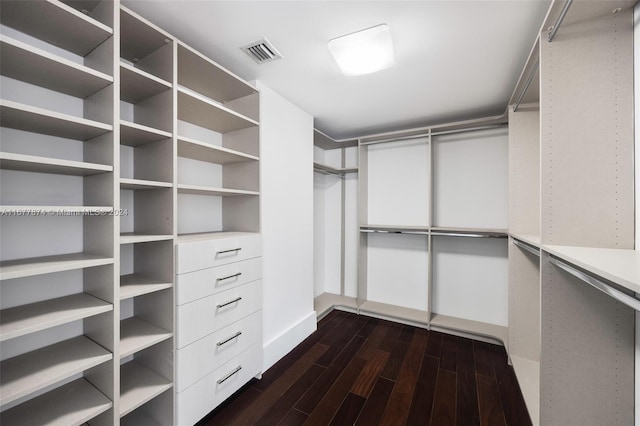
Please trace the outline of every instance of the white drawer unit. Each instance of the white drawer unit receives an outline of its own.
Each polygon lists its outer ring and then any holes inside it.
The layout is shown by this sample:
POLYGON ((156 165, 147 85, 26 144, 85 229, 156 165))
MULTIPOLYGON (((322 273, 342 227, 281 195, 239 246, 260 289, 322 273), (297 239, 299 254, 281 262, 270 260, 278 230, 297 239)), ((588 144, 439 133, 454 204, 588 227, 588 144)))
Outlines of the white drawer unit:
POLYGON ((248 283, 260 279, 262 274, 262 259, 259 257, 246 260, 188 273, 180 274, 176 276, 176 304, 181 305, 248 283))
POLYGON ((262 312, 258 311, 215 332, 177 351, 176 356, 177 366, 176 379, 176 389, 179 393, 206 376, 256 343, 261 342, 262 336, 262 312))
POLYGON ((245 384, 253 377, 260 374, 262 365, 262 343, 257 343, 188 388, 176 394, 177 406, 177 424, 181 426, 193 425, 213 409, 245 384))
POLYGON ((198 240, 182 244, 176 245, 176 274, 182 274, 218 266, 253 258, 261 256, 262 244, 260 234, 248 234, 236 233, 234 237, 216 239, 198 240))

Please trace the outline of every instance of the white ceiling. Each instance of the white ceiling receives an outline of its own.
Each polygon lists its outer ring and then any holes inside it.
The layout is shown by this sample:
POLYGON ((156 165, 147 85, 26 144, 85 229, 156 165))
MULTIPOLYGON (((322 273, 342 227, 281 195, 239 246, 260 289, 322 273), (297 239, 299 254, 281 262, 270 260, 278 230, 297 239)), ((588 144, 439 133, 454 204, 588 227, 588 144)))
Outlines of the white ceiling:
POLYGON ((385 131, 503 113, 549 5, 549 0, 457 1, 258 1, 123 0, 125 5, 247 80, 258 79, 315 117, 315 127, 337 139, 385 131), (342 75, 326 47, 330 39, 382 23, 390 25, 396 54, 396 66, 378 73, 356 77, 342 75), (238 48, 264 37, 272 42, 285 58, 258 66, 238 48))

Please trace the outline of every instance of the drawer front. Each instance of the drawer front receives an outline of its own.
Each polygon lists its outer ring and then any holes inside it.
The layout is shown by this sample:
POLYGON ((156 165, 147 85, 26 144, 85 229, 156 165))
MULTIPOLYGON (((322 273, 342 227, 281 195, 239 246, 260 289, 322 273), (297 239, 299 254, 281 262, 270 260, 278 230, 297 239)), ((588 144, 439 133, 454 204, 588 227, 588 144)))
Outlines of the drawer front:
POLYGON ((181 426, 192 425, 201 419, 255 376, 261 372, 262 364, 262 343, 253 346, 190 387, 176 394, 177 424, 181 426))
POLYGON ((213 267, 243 260, 261 256, 262 248, 261 238, 259 234, 245 236, 181 243, 176 245, 176 273, 181 274, 213 267))
POLYGON ((176 304, 180 305, 230 289, 262 278, 262 259, 259 257, 238 262, 230 263, 225 265, 193 272, 182 274, 176 276, 176 304))
POLYGON ((261 279, 253 282, 230 289, 177 307, 176 311, 177 317, 177 348, 179 349, 261 309, 262 305, 262 294, 261 279))
POLYGON ((176 351, 177 370, 176 375, 176 387, 178 392, 182 391, 235 357, 239 354, 258 342, 262 342, 262 311, 258 311, 191 344, 176 351))

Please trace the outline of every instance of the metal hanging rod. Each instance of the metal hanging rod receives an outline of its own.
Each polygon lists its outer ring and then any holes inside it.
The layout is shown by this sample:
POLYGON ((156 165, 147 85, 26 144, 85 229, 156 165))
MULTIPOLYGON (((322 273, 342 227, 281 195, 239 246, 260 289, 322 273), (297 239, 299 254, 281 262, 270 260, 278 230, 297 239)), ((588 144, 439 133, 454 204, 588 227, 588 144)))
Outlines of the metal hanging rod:
POLYGON ((365 233, 378 233, 399 234, 424 235, 429 235, 429 231, 419 231, 397 230, 383 230, 365 229, 361 229, 360 232, 365 233))
POLYGON ((558 18, 552 28, 551 31, 548 36, 547 40, 548 42, 552 42, 553 38, 554 38, 566 15, 573 1, 574 0, 567 0, 558 18))
POLYGON ((539 63, 539 58, 537 58, 535 63, 527 80, 524 87, 517 100, 512 111, 517 112, 518 109, 527 91, 533 80, 533 79, 538 71, 539 63))
POLYGON ((532 246, 528 244, 514 238, 513 243, 520 248, 538 257, 540 257, 540 249, 532 246))
POLYGON ((599 279, 592 276, 580 270, 558 258, 551 256, 549 261, 556 266, 604 293, 616 300, 637 311, 640 311, 640 300, 612 287, 599 279))
POLYGON ((445 131, 439 131, 408 136, 382 139, 368 142, 361 142, 360 144, 361 146, 377 144, 383 143, 404 141, 409 140, 418 139, 430 136, 435 136, 453 134, 474 131, 505 127, 508 123, 499 123, 488 125, 457 129, 445 131))
POLYGON ((366 145, 370 145, 391 142, 396 142, 405 141, 424 138, 430 136, 430 133, 422 133, 420 134, 408 136, 382 139, 368 142, 361 142, 360 144, 361 146, 366 145))
POLYGON ((471 233, 449 232, 444 232, 432 231, 431 235, 436 236, 464 237, 475 238, 507 238, 507 234, 489 234, 471 233))

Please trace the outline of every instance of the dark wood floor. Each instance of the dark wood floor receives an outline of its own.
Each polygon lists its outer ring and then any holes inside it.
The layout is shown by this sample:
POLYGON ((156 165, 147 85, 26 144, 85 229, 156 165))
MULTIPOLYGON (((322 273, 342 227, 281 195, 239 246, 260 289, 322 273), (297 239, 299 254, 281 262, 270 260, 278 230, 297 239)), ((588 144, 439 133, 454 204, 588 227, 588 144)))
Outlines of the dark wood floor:
POLYGON ((506 353, 502 347, 432 331, 338 311, 333 311, 319 322, 317 331, 266 372, 261 380, 254 380, 203 420, 201 425, 379 425, 531 425, 530 420, 512 368, 507 365, 506 353))

